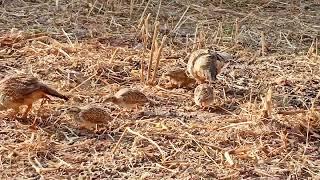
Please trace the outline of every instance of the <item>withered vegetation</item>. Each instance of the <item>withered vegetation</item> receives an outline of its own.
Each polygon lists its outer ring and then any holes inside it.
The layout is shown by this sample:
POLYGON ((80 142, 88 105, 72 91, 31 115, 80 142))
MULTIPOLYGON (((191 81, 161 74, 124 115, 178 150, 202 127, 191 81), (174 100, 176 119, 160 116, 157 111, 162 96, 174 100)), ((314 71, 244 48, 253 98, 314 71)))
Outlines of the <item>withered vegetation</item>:
POLYGON ((52 87, 72 97, 70 101, 65 103, 56 99, 41 106, 39 101, 27 119, 8 120, 6 111, 0 111, 0 179, 35 178, 72 178, 173 179, 192 179, 209 178, 226 179, 249 178, 296 179, 320 179, 320 116, 319 112, 320 68, 319 45, 320 29, 320 4, 318 0, 298 1, 272 0, 218 0, 214 1, 124 0, 115 1, 91 0, 1 0, 0 5, 0 78, 19 72, 31 73, 52 87), (193 88, 167 89, 161 75, 172 68, 185 68, 191 50, 212 47, 233 55, 234 59, 215 82, 216 105, 207 111, 196 107, 193 101, 193 88), (110 111, 113 121, 101 131, 96 133, 81 129, 65 111, 66 107, 87 105, 91 103, 101 104, 110 111), (122 87, 131 87, 139 89, 155 102, 138 112, 122 112, 121 108, 111 103, 103 103, 103 97, 114 93, 122 87), (37 120, 37 131, 28 128, 33 119, 37 120))

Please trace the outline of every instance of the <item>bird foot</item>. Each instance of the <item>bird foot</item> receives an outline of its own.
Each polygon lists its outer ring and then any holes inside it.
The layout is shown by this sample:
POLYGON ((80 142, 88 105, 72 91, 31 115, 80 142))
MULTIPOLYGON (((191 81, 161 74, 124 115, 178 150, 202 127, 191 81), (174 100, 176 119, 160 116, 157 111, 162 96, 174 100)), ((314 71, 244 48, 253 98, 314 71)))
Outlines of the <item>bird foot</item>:
POLYGON ((34 125, 36 124, 33 124, 29 126, 29 129, 34 131, 39 129, 34 125))

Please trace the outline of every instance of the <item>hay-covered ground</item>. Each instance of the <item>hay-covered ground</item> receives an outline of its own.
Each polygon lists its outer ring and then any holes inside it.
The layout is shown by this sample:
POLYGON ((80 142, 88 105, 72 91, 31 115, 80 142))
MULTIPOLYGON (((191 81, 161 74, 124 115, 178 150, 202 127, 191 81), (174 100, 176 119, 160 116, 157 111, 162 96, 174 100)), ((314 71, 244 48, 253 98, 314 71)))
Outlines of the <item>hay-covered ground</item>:
POLYGON ((42 0, 1 0, 0 5, 0 65, 1 77, 17 72, 30 72, 51 86, 72 97, 67 103, 57 100, 44 104, 40 109, 39 101, 27 120, 8 121, 7 112, 1 111, 0 128, 0 179, 75 179, 79 177, 101 179, 119 178, 124 179, 248 179, 259 178, 282 179, 320 179, 320 150, 319 113, 315 110, 319 107, 320 73, 319 41, 320 33, 320 2, 316 0, 289 2, 282 0, 206 1, 176 1, 134 0, 130 1, 42 0), (201 110, 194 105, 192 88, 166 89, 161 74, 174 67, 185 68, 189 53, 194 49, 212 47, 231 54, 236 58, 218 78, 215 87, 217 98, 215 106, 209 110, 201 110), (114 119, 105 129, 96 133, 82 129, 63 111, 66 107, 75 105, 83 106, 92 103, 100 104, 108 109, 114 119), (108 103, 102 104, 103 97, 113 93, 125 85, 140 89, 151 99, 157 102, 154 106, 146 106, 142 112, 123 113, 117 106, 108 103), (140 71, 142 65, 147 70, 155 21, 160 21, 158 41, 158 47, 163 36, 168 36, 161 55, 155 86, 141 84, 140 71), (272 90, 272 99, 271 115, 263 117, 262 112, 270 111, 270 104, 264 102, 268 89, 272 90), (265 56, 261 51, 261 31, 265 34, 267 49, 265 56), (28 127, 36 117, 38 130, 33 130, 28 127), (143 36, 148 49, 144 50, 143 36))

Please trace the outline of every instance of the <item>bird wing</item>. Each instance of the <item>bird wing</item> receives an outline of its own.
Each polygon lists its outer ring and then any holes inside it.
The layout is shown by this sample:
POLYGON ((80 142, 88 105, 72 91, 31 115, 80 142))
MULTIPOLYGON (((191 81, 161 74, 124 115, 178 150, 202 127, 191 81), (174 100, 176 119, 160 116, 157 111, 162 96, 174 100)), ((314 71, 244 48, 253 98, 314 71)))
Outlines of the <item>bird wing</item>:
POLYGON ((217 70, 216 64, 216 60, 212 59, 213 58, 209 55, 207 56, 203 56, 197 60, 196 65, 195 63, 194 70, 196 75, 194 76, 197 77, 199 79, 212 81, 216 80, 217 70))
POLYGON ((111 120, 111 118, 109 114, 103 109, 95 107, 90 107, 90 108, 82 110, 79 115, 80 115, 81 119, 83 119, 92 123, 96 123, 97 124, 101 123, 105 123, 111 120))
POLYGON ((194 67, 197 60, 204 55, 207 55, 209 53, 208 49, 201 49, 197 50, 191 53, 189 58, 187 66, 187 70, 189 74, 191 77, 195 77, 195 74, 194 67))
POLYGON ((15 77, 10 77, 2 81, 1 88, 1 92, 5 94, 6 96, 10 96, 15 99, 22 99, 26 96, 40 89, 40 86, 38 82, 37 78, 33 77, 23 76, 13 76, 15 77))

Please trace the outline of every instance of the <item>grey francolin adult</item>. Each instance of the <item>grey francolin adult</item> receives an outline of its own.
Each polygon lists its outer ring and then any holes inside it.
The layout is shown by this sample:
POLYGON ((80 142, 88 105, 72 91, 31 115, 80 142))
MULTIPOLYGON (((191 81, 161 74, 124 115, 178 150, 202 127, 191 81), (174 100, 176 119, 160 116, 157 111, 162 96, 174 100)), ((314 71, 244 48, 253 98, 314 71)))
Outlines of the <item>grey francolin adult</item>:
POLYGON ((0 110, 14 109, 13 118, 19 113, 19 108, 22 106, 27 106, 27 107, 23 114, 23 118, 27 117, 28 113, 32 108, 33 103, 40 99, 44 98, 51 100, 47 95, 57 97, 63 99, 67 101, 69 99, 67 96, 63 95, 41 82, 36 78, 30 75, 24 74, 17 74, 5 78, 0 81, 0 110))
POLYGON ((213 50, 207 49, 200 49, 191 53, 191 54, 188 61, 187 68, 188 73, 190 77, 194 78, 200 84, 206 82, 210 82, 210 83, 216 80, 217 75, 221 72, 222 68, 227 64, 227 60, 225 54, 219 53, 213 50))

